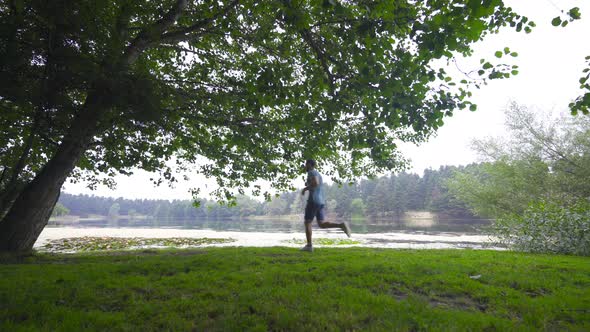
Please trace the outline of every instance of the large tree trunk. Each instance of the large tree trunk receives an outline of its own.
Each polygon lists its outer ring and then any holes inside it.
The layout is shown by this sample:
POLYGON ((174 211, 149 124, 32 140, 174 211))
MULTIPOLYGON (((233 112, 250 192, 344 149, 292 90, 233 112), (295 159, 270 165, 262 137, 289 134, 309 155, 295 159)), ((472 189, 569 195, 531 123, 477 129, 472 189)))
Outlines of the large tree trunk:
POLYGON ((30 251, 41 232, 47 224, 60 193, 61 187, 84 153, 96 133, 100 114, 103 109, 100 105, 100 98, 89 96, 83 109, 74 119, 68 133, 60 145, 56 153, 29 184, 24 188, 5 216, 0 222, 0 251, 30 251))

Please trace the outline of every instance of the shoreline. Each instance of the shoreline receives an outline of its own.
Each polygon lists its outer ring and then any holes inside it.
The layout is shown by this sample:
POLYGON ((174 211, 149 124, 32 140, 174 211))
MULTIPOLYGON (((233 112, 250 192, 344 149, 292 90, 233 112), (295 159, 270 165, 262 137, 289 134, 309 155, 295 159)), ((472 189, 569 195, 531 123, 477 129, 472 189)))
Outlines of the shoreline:
MULTIPOLYGON (((81 237, 113 237, 136 238, 220 238, 236 240, 230 243, 214 244, 208 244, 201 246, 229 247, 288 247, 297 248, 302 246, 298 242, 306 240, 304 232, 249 232, 162 228, 87 228, 65 227, 47 227, 42 231, 33 248, 43 250, 42 246, 51 240, 81 237)), ((313 245, 318 248, 325 247, 358 247, 404 249, 477 249, 506 250, 503 248, 494 246, 489 242, 490 236, 453 233, 423 234, 394 232, 380 233, 352 234, 351 240, 359 241, 359 244, 319 245, 313 245)), ((348 239, 340 230, 334 230, 314 229, 314 239, 348 239)))

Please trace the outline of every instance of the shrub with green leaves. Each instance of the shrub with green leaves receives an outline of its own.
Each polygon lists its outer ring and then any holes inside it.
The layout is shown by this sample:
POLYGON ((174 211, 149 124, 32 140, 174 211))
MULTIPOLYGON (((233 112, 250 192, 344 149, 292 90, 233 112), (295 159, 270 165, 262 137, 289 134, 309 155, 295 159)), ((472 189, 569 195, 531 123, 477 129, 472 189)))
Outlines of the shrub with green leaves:
POLYGON ((581 200, 573 204, 568 205, 542 201, 531 203, 523 214, 511 214, 497 220, 493 227, 493 231, 501 243, 515 250, 531 252, 581 255, 590 256, 590 202, 586 200, 581 200))

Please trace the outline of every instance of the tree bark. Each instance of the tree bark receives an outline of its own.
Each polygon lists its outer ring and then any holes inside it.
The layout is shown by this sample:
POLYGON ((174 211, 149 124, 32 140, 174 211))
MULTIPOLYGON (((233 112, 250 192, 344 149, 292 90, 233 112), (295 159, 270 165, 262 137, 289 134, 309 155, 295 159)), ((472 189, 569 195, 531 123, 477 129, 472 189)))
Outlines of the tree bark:
POLYGON ((16 199, 8 212, 0 222, 0 251, 30 251, 41 232, 47 224, 56 203, 59 197, 61 188, 67 178, 85 152, 96 133, 100 117, 104 108, 100 105, 101 98, 99 98, 97 93, 90 93, 82 110, 73 120, 68 133, 60 145, 56 153, 29 184, 25 187, 16 199))

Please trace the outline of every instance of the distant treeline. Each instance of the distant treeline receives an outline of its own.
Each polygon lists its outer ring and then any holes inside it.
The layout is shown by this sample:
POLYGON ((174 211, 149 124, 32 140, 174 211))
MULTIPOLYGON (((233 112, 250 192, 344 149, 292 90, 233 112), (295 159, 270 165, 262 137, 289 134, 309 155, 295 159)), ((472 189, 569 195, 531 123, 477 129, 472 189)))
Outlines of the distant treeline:
POLYGON ((256 200, 246 197, 239 197, 238 202, 238 206, 230 207, 205 199, 200 199, 198 208, 192 200, 170 200, 130 199, 120 198, 104 197, 85 195, 74 195, 62 193, 58 203, 62 205, 68 210, 68 214, 80 216, 99 215, 114 217, 119 216, 148 216, 165 219, 166 218, 184 219, 201 218, 219 218, 244 217, 254 215, 262 215, 262 204, 256 200))
MULTIPOLYGON (((361 216, 378 217, 389 217, 402 215, 405 211, 427 211, 454 216, 473 217, 464 204, 454 199, 449 193, 444 183, 457 170, 462 170, 466 167, 445 166, 437 170, 426 169, 423 176, 406 173, 394 174, 374 179, 364 179, 351 185, 326 185, 327 211, 339 217, 361 216)), ((191 200, 163 200, 131 199, 77 195, 62 193, 59 203, 69 210, 69 214, 83 216, 87 215, 130 216, 140 215, 158 218, 230 218, 256 216, 271 216, 301 214, 304 208, 305 198, 297 191, 283 194, 267 202, 260 202, 246 196, 237 197, 237 206, 230 207, 205 199, 200 199, 200 206, 196 207, 191 200)))

